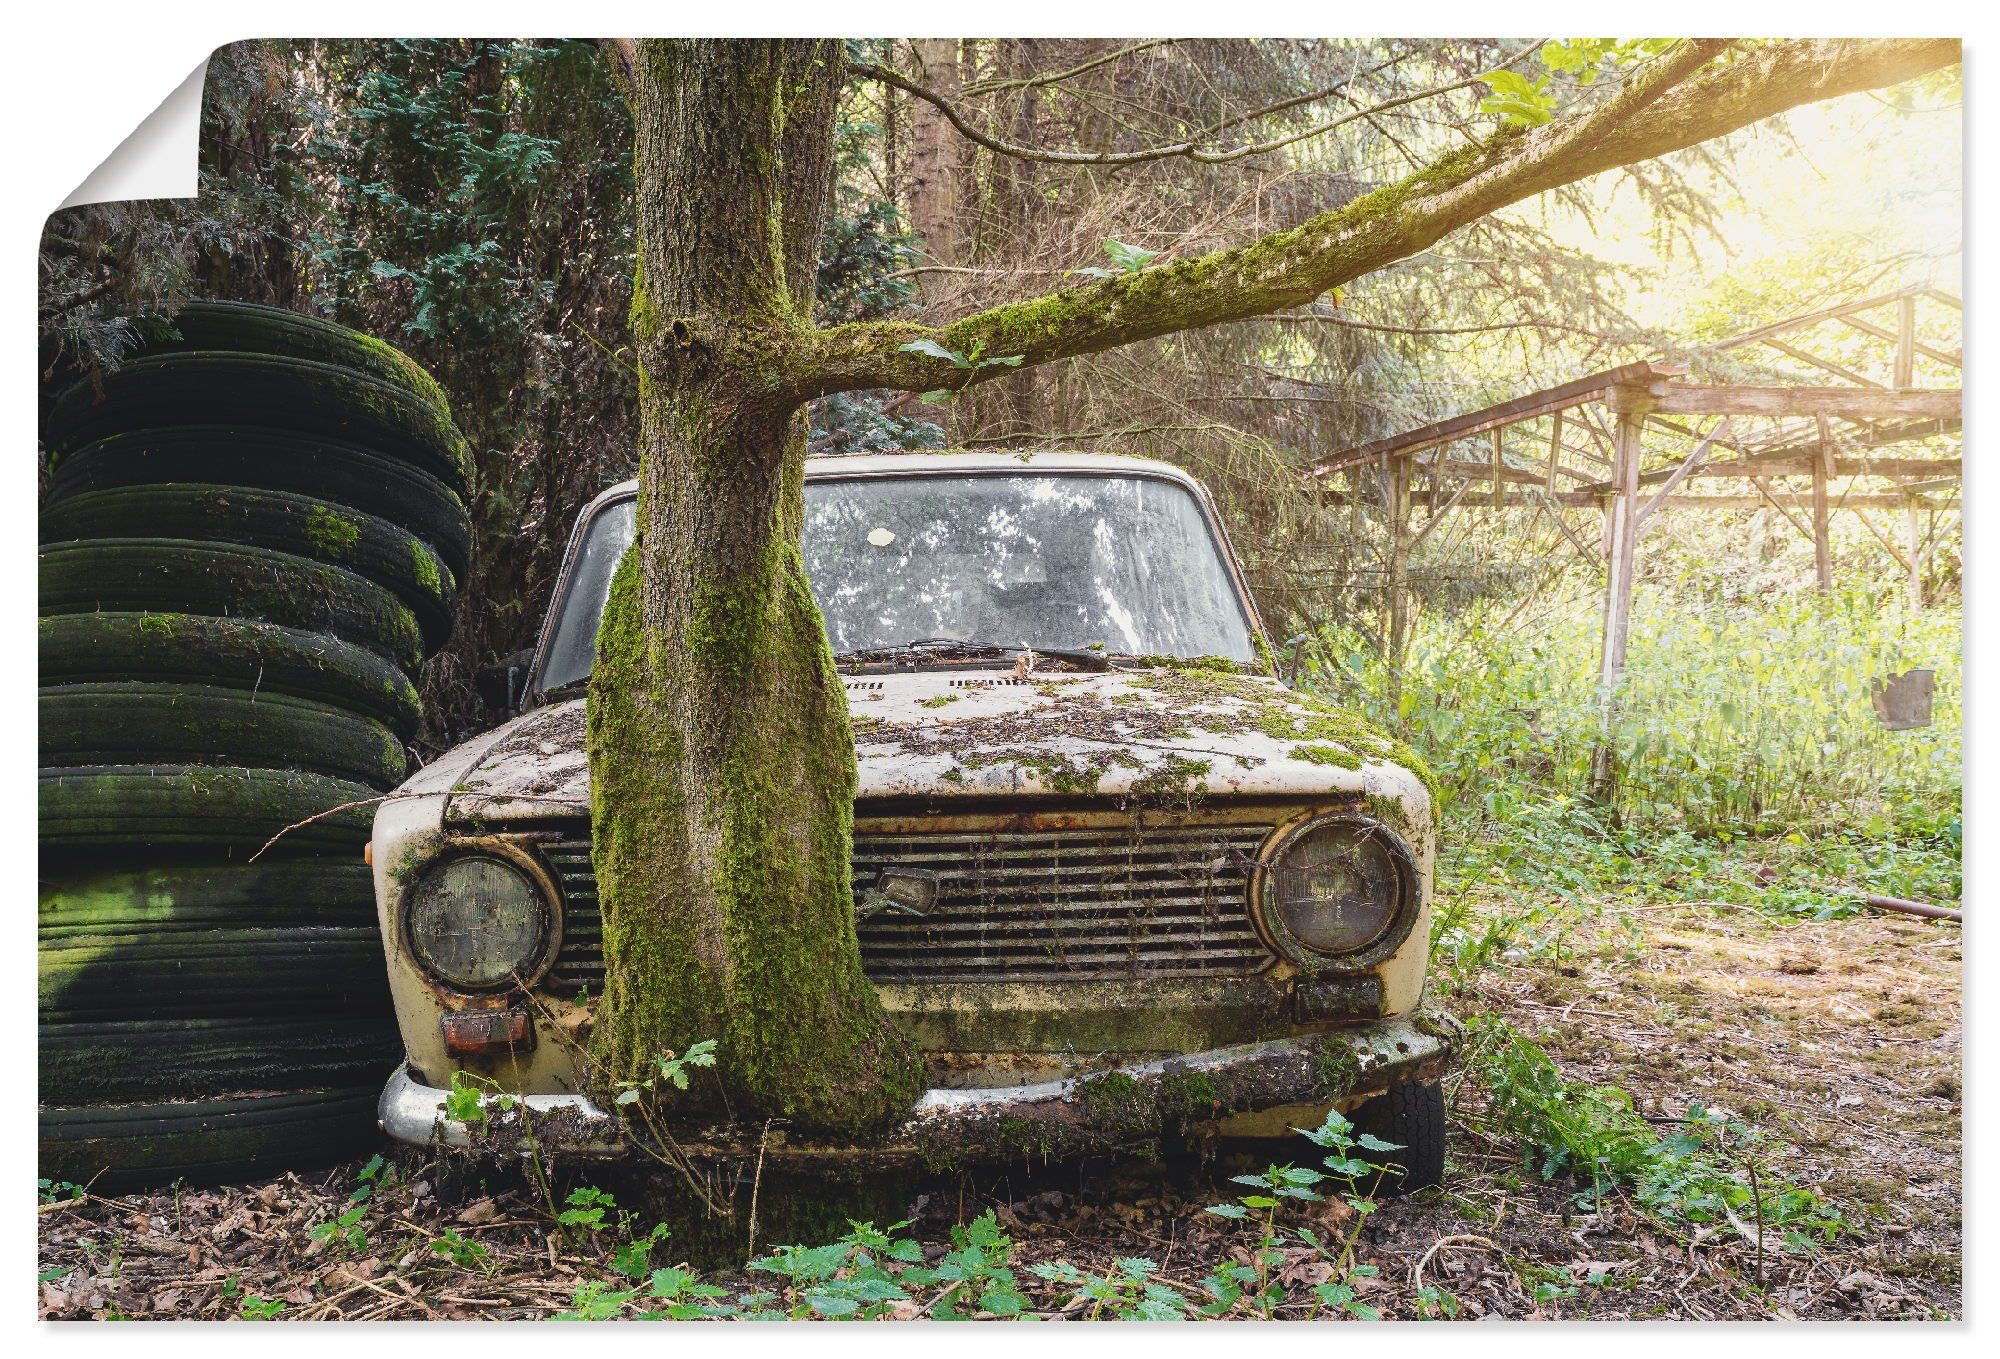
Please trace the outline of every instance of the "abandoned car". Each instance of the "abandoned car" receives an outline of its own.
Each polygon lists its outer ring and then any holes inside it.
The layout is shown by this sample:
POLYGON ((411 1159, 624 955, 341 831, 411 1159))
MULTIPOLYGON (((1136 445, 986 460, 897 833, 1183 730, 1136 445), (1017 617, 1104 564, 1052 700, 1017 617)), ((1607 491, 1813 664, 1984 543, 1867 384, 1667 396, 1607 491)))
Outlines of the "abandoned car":
MULTIPOLYGON (((1111 454, 897 454, 809 460, 803 550, 853 716, 859 773, 851 865, 861 954, 888 1011, 925 1049, 931 1088, 905 1123, 865 1149, 816 1147, 767 1130, 753 1145, 774 1154, 919 1158, 947 1130, 956 1156, 1064 1152, 1172 1140, 1271 1136, 1318 1124, 1330 1106, 1394 1144, 1406 1186, 1436 1182, 1444 1159, 1440 1077, 1452 1052, 1451 1024, 1423 1006, 1434 829, 1422 764, 1388 739, 1279 681, 1250 595, 1206 491, 1173 465, 1111 454)), ((621 1122, 585 1089, 576 1056, 605 969, 591 855, 582 705, 611 573, 633 537, 635 483, 602 493, 580 517, 513 720, 434 761, 377 811, 371 852, 392 988, 408 1056, 379 1103, 382 1128, 403 1142, 467 1144, 464 1091, 560 1125, 571 1153, 616 1154, 621 1122)), ((710 1129, 684 1144, 726 1147, 730 1133, 710 1129)))

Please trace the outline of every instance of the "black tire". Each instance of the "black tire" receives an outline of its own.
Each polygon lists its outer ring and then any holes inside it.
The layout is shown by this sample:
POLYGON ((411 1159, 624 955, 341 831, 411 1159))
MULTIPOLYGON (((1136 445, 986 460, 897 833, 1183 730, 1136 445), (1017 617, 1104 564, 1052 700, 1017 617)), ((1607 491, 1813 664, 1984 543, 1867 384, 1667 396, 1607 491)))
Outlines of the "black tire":
POLYGON ((449 403, 445 392, 427 371, 400 350, 380 340, 323 319, 273 307, 227 301, 191 301, 166 323, 174 333, 159 333, 142 344, 143 353, 183 353, 193 351, 234 351, 303 359, 344 367, 397 386, 449 415, 449 403))
POLYGON ((254 853, 282 829, 319 817, 288 831, 269 852, 286 856, 324 851, 359 856, 372 828, 374 791, 360 783, 293 771, 171 765, 46 768, 39 772, 39 838, 44 855, 101 855, 107 848, 123 852, 181 848, 254 853), (331 809, 351 803, 367 803, 325 816, 331 809))
POLYGON ((120 613, 63 614, 39 620, 39 671, 44 684, 137 681, 212 685, 239 691, 285 695, 322 703, 380 721, 400 738, 413 736, 422 717, 419 696, 409 678, 395 665, 376 654, 324 634, 258 622, 180 613, 120 613))
POLYGON ((163 539, 112 539, 52 544, 41 549, 39 603, 43 615, 113 611, 180 612, 262 621, 285 627, 324 632, 379 653, 413 673, 422 658, 421 632, 409 608, 386 590, 347 570, 264 549, 163 539))
POLYGON ((412 609, 422 629, 427 651, 441 647, 449 634, 456 598, 455 580, 434 550, 406 530, 377 517, 331 503, 289 493, 191 483, 103 490, 67 498, 39 516, 41 541, 161 538, 234 544, 271 550, 347 569, 391 591, 412 609))
POLYGON ((54 506, 75 495, 123 487, 185 482, 239 486, 299 494, 370 513, 402 527, 435 549, 459 580, 466 579, 471 557, 471 527, 463 501, 442 482, 415 467, 355 445, 278 431, 231 425, 198 425, 109 438, 92 444, 63 459, 51 474, 45 506, 54 506))
POLYGON ((392 1013, 380 933, 373 925, 340 928, 264 926, 235 930, 207 928, 121 932, 119 927, 67 931, 40 940, 38 951, 38 1013, 44 1022, 138 1020, 173 1022, 194 1019, 312 1015, 328 1021, 361 1017, 386 1017, 392 1013))
POLYGON ((326 435, 405 460, 435 476, 463 499, 471 483, 470 448, 445 411, 399 387, 342 367, 301 359, 212 351, 142 356, 91 378, 80 379, 58 394, 43 416, 43 444, 57 459, 87 444, 111 436, 198 423, 235 422, 313 435, 326 435))
POLYGON ((224 764, 287 768, 353 779, 384 791, 402 781, 408 766, 402 743, 381 723, 318 702, 275 694, 215 687, 137 682, 43 687, 38 694, 39 763, 51 766, 146 764, 224 764))
POLYGON ((218 1090, 245 1088, 277 1092, 352 1085, 387 1079, 403 1051, 386 1005, 376 1016, 276 1018, 205 1018, 163 1024, 150 1018, 88 1023, 41 1023, 37 1067, 40 1102, 59 1106, 199 1098, 218 1090))
POLYGON ((373 928, 376 916, 372 871, 359 856, 284 858, 272 853, 254 863, 216 860, 154 864, 144 867, 88 867, 45 875, 39 885, 38 927, 44 941, 88 933, 163 933, 205 929, 243 929, 271 926, 334 928, 373 928))
POLYGON ((369 1084, 276 1095, 253 1095, 165 1104, 47 1108, 39 1110, 40 1175, 92 1185, 101 1193, 152 1187, 180 1180, 196 1186, 248 1179, 279 1170, 304 1170, 331 1164, 379 1143, 374 1111, 382 1086, 369 1084))
POLYGON ((1445 1106, 1441 1084, 1433 1082, 1405 1082, 1365 1102, 1351 1117, 1356 1131, 1396 1145, 1399 1149, 1391 1152, 1360 1152, 1366 1160, 1386 1167, 1379 1184, 1380 1192, 1394 1196, 1441 1186, 1444 1177, 1446 1133, 1445 1106))

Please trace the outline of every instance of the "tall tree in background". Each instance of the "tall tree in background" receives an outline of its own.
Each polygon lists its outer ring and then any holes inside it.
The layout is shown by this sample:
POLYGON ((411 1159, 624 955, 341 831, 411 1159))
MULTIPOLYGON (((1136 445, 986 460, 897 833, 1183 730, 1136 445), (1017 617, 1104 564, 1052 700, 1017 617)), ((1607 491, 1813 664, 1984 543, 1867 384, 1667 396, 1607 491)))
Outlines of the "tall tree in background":
MULTIPOLYGON (((632 325, 642 374, 639 533, 607 605, 588 714, 596 864, 604 905, 608 975, 594 1039, 616 1075, 638 1071, 661 1052, 714 1036, 741 1113, 788 1116, 807 1130, 856 1134, 905 1112, 923 1080, 914 1047, 887 1020, 860 969, 848 873, 855 766, 845 703, 800 557, 807 400, 849 390, 958 391, 992 374, 974 356, 1000 357, 1027 367, 1305 304, 1348 281, 1401 260, 1508 204, 1615 167, 1697 144, 1799 104, 1904 80, 1958 60, 1953 41, 1798 42, 1739 50, 1722 41, 1677 42, 1568 116, 1553 118, 1529 80, 1519 80, 1508 125, 1431 161, 1403 179, 1248 244, 1155 268, 1125 266, 1097 282, 931 326, 887 319, 816 328, 812 306, 816 252, 828 210, 843 49, 825 40, 613 43, 633 91, 640 263, 632 325)), ((913 90, 965 130, 949 95, 876 66, 866 73, 913 90)), ((1214 150, 1222 127, 1154 158, 1214 150)))

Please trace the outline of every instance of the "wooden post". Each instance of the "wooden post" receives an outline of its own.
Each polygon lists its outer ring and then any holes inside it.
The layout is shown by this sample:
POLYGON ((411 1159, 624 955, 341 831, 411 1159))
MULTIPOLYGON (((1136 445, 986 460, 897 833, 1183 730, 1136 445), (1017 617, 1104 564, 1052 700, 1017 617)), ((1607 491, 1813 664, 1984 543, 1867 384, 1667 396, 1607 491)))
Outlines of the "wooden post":
POLYGON ((1914 295, 1906 295, 1899 300, 1897 346, 1893 385, 1900 390, 1914 388, 1914 361, 1916 349, 1916 334, 1915 317, 1916 299, 1914 295))
POLYGON ((1411 505, 1411 459, 1406 456, 1391 460, 1388 492, 1389 534, 1388 568, 1385 574, 1385 658, 1388 666, 1390 707, 1400 721, 1404 665, 1407 649, 1409 622, 1407 584, 1408 529, 1411 505))
POLYGON ((1923 606, 1923 541, 1919 511, 1914 497, 1904 503, 1905 529, 1905 559, 1909 607, 1915 611, 1923 606))
POLYGON ((1613 449, 1612 490, 1606 518, 1607 585, 1599 678, 1600 732, 1592 760, 1590 782, 1593 799, 1607 804, 1614 798, 1617 775, 1615 745, 1619 685, 1624 672, 1631 612, 1638 531, 1638 493, 1643 415, 1621 411, 1617 420, 1613 449))
POLYGON ((1505 502, 1505 483, 1503 479, 1503 427, 1496 427, 1490 432, 1491 470, 1492 483, 1491 488, 1493 508, 1501 508, 1505 502))
POLYGON ((1559 455, 1562 449, 1563 412, 1559 409, 1553 413, 1551 426, 1549 454, 1544 486, 1545 493, 1552 496, 1555 491, 1559 455))
POLYGON ((1817 416, 1818 430, 1818 448, 1812 471, 1812 523, 1816 573, 1818 589, 1823 593, 1831 593, 1833 586, 1830 540, 1829 482, 1833 469, 1833 454, 1826 416, 1817 416))

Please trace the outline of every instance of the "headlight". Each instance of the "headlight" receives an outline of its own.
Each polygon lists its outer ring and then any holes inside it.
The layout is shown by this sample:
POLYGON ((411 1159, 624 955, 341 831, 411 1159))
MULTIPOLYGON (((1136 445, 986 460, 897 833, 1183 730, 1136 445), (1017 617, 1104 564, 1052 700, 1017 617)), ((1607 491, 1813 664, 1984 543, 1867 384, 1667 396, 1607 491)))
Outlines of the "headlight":
POLYGON ((509 986, 518 977, 523 984, 533 982, 549 960, 555 925, 547 891, 525 869, 492 854, 458 854, 424 870, 412 889, 405 910, 405 936, 416 961, 432 977, 460 991, 485 991, 509 986))
POLYGON ((1414 858, 1403 840, 1382 824, 1366 818, 1340 815, 1313 820, 1288 833, 1264 858, 1261 892, 1263 922, 1282 952, 1308 969, 1326 966, 1357 967, 1372 965, 1398 948, 1413 924, 1417 882, 1414 858))

